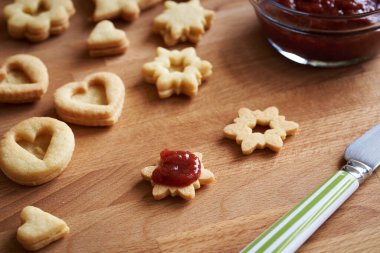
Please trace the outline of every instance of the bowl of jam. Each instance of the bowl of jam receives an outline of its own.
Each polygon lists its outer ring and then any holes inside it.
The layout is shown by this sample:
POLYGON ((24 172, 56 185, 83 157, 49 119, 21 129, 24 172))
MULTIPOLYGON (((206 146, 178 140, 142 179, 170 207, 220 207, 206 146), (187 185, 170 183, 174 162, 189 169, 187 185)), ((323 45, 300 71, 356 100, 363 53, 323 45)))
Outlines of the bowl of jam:
POLYGON ((321 67, 336 67, 354 64, 370 58, 376 55, 380 49, 380 0, 260 0, 249 0, 253 5, 259 21, 267 37, 270 44, 281 54, 287 58, 298 63, 321 67))

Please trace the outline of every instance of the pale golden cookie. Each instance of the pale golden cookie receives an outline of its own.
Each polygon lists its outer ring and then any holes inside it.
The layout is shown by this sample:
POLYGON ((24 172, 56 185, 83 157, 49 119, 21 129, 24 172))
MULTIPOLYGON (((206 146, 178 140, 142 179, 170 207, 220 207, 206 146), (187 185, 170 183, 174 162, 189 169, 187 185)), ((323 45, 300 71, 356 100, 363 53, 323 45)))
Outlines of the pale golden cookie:
POLYGON ((33 117, 19 123, 6 132, 0 142, 0 167, 5 175, 15 182, 24 185, 39 185, 47 182, 53 179, 63 172, 70 161, 75 147, 75 142, 73 133, 69 126, 65 123, 52 118, 44 117, 33 117))
POLYGON ((160 47, 157 50, 157 57, 151 62, 144 64, 143 69, 143 74, 146 81, 156 85, 160 98, 167 98, 175 94, 185 94, 192 97, 198 94, 198 88, 202 83, 202 81, 207 80, 212 74, 212 66, 210 62, 203 60, 198 57, 194 48, 186 48, 181 51, 175 50, 170 51, 160 47))
POLYGON ((172 46, 180 42, 189 41, 194 43, 198 43, 208 28, 210 28, 214 14, 214 12, 210 10, 204 9, 201 5, 199 0, 193 0, 183 3, 177 3, 173 1, 165 1, 165 11, 154 19, 153 28, 153 32, 161 34, 167 46, 172 46))
POLYGON ((4 16, 8 26, 8 31, 11 36, 16 39, 27 38, 28 40, 36 42, 46 40, 51 34, 55 35, 63 33, 69 26, 69 19, 75 12, 74 6, 71 0, 14 0, 14 3, 7 5, 4 9, 4 16))
POLYGON ((107 20, 105 20, 98 23, 93 30, 90 35, 87 41, 87 48, 88 46, 90 56, 95 57, 104 56, 117 55, 125 53, 128 48, 130 43, 124 31, 119 29, 116 29, 112 22, 107 20))
POLYGON ((283 147, 283 140, 285 140, 288 135, 294 135, 300 126, 295 122, 285 120, 285 116, 280 116, 277 107, 270 107, 262 111, 258 110, 252 111, 246 108, 241 108, 239 111, 239 117, 234 119, 234 123, 226 126, 224 129, 224 133, 225 137, 236 140, 237 144, 241 144, 242 153, 247 155, 252 153, 256 149, 263 149, 266 147, 277 152, 283 147), (255 132, 251 131, 257 126, 255 125, 266 126, 270 128, 263 133, 255 132))
POLYGON ((87 76, 83 81, 70 83, 63 86, 56 90, 54 97, 54 101, 57 113, 63 119, 68 122, 81 125, 94 126, 107 126, 115 124, 118 120, 123 107, 125 95, 125 89, 123 81, 115 74, 108 72, 99 72, 87 76))
POLYGON ((127 21, 133 21, 139 17, 140 12, 153 6, 160 2, 164 0, 93 0, 95 4, 95 11, 93 15, 93 20, 97 22, 98 21, 120 17, 127 21))
POLYGON ((156 169, 158 164, 154 166, 149 166, 142 169, 141 174, 144 179, 151 182, 153 189, 152 193, 154 198, 158 200, 162 199, 170 195, 171 197, 179 196, 186 200, 192 200, 195 196, 195 190, 200 188, 203 185, 208 185, 215 182, 215 177, 213 173, 209 170, 204 168, 202 161, 202 154, 197 152, 192 153, 198 157, 201 162, 201 174, 199 178, 194 182, 192 184, 185 187, 177 187, 155 184, 151 178, 154 170, 156 169))
POLYGON ((70 230, 66 223, 61 219, 46 212, 45 212, 38 208, 31 206, 27 206, 22 210, 21 215, 21 219, 22 225, 18 228, 17 233, 17 239, 25 249, 33 251, 40 249, 57 240, 63 237, 68 234, 70 230))
POLYGON ((8 58, 0 69, 0 103, 20 103, 33 102, 39 100, 47 91, 49 83, 47 68, 41 60, 36 57, 24 54, 19 54, 8 58))

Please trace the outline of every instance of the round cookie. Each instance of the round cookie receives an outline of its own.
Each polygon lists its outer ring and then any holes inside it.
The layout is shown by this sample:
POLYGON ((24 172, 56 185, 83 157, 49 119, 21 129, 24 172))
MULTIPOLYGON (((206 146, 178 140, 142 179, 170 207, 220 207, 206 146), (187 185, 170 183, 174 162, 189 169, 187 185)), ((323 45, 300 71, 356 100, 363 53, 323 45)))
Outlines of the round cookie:
POLYGON ((47 117, 33 117, 19 123, 6 132, 0 142, 0 167, 5 175, 15 182, 24 185, 39 185, 47 182, 58 176, 67 166, 71 159, 75 144, 74 135, 69 126, 65 123, 55 119, 47 117))

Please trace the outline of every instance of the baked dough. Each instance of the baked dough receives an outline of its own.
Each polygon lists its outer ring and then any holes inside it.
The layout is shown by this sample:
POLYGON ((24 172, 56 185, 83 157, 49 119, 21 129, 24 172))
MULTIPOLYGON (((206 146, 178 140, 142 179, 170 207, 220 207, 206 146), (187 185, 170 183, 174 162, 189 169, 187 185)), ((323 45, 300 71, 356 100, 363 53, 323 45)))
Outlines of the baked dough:
POLYGON ((56 119, 45 117, 33 117, 19 123, 6 132, 0 142, 0 168, 6 176, 15 182, 20 184, 33 186, 45 183, 60 175, 67 166, 71 159, 75 145, 74 134, 68 125, 56 119))
POLYGON ((12 37, 17 39, 26 38, 31 41, 36 42, 46 40, 51 35, 55 35, 63 33, 69 26, 69 19, 75 12, 74 6, 71 0, 14 0, 14 3, 7 5, 4 9, 4 16, 8 26, 8 32, 12 37))
POLYGON ((152 193, 154 198, 158 200, 162 199, 170 195, 170 196, 174 197, 175 196, 179 196, 186 200, 192 200, 195 196, 195 190, 200 188, 203 185, 208 185, 215 182, 215 177, 213 173, 209 170, 204 168, 202 161, 202 154, 198 152, 194 152, 194 155, 197 156, 201 163, 201 174, 199 178, 194 182, 192 184, 185 187, 176 187, 157 184, 153 183, 152 176, 153 172, 157 167, 158 163, 154 166, 149 166, 142 169, 141 174, 144 179, 151 182, 153 189, 152 193))
POLYGON ((263 111, 259 110, 252 111, 247 108, 241 108, 239 111, 239 117, 234 119, 234 123, 227 125, 224 129, 224 133, 225 137, 236 140, 239 145, 240 143, 243 154, 248 155, 252 153, 255 149, 263 149, 266 147, 278 153, 283 146, 283 142, 287 136, 295 134, 299 127, 298 123, 291 121, 287 121, 284 116, 279 116, 279 110, 275 107, 269 107, 263 111), (257 125, 270 127, 263 133, 252 131, 257 125))
POLYGON ((98 72, 90 75, 80 82, 73 82, 65 85, 56 90, 54 97, 54 101, 57 113, 65 121, 76 124, 90 126, 109 126, 115 124, 118 120, 121 114, 124 102, 125 94, 125 89, 123 81, 115 74, 108 72, 98 72))
POLYGON ((18 228, 17 233, 17 239, 25 249, 33 251, 40 249, 57 240, 63 237, 68 234, 70 230, 66 223, 62 220, 36 207, 31 206, 27 206, 22 210, 21 215, 21 219, 22 225, 18 228))
POLYGON ((22 54, 18 54, 8 58, 0 69, 0 103, 24 103, 37 101, 45 94, 48 88, 49 82, 48 72, 46 67, 40 59, 31 55, 22 54))
POLYGON ((197 56, 195 49, 191 47, 180 50, 172 50, 172 51, 159 47, 157 50, 157 57, 151 62, 144 64, 143 69, 143 75, 146 81, 156 85, 158 92, 160 98, 167 98, 175 94, 179 95, 181 93, 192 97, 197 95, 199 86, 212 75, 212 66, 210 62, 203 60, 197 56))

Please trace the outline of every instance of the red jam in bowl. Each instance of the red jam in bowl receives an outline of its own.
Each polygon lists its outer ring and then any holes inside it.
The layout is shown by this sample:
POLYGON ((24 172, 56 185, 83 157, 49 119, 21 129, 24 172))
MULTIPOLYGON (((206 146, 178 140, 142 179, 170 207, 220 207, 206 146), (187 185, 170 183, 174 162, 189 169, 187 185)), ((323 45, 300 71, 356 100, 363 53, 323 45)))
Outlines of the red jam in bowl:
POLYGON ((380 49, 380 1, 374 0, 251 0, 255 8, 259 20, 272 46, 279 52, 286 57, 294 61, 305 64, 328 67, 340 66, 352 64, 369 58, 375 55, 380 49))
POLYGON ((378 0, 275 0, 275 1, 288 8, 308 13, 327 15, 333 16, 346 15, 351 15, 365 13, 369 12, 374 11, 378 8, 378 0))
POLYGON ((172 151, 165 149, 160 154, 161 159, 158 167, 154 170, 152 175, 152 179, 154 183, 169 186, 180 187, 184 187, 190 185, 198 179, 201 173, 201 163, 198 157, 191 153, 187 151, 172 151))

